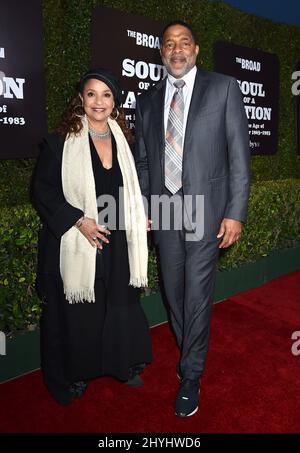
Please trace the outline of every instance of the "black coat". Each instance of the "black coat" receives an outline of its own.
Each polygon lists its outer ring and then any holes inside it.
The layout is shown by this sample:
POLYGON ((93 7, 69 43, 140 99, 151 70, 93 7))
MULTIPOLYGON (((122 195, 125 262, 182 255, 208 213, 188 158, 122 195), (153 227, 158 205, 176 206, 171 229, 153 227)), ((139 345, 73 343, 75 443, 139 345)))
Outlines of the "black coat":
POLYGON ((59 274, 60 239, 65 232, 69 230, 84 213, 79 209, 69 204, 64 197, 62 186, 61 171, 64 140, 56 134, 49 134, 44 140, 42 144, 40 153, 37 164, 33 181, 33 197, 34 203, 43 223, 43 226, 40 232, 38 252, 38 274, 59 274))
MULTIPOLYGON (((67 202, 63 194, 61 175, 62 158, 64 141, 54 134, 45 139, 38 161, 33 182, 33 195, 35 204, 43 222, 43 227, 40 234, 37 288, 39 293, 45 300, 41 322, 41 353, 43 374, 48 388, 57 401, 64 405, 70 398, 68 387, 69 382, 91 379, 103 375, 110 375, 126 381, 130 374, 130 366, 151 362, 151 345, 147 321, 139 302, 139 289, 128 285, 129 279, 129 266, 125 231, 112 231, 109 248, 103 250, 101 254, 97 254, 95 284, 95 303, 69 304, 65 298, 63 284, 61 279, 59 262, 61 237, 84 213, 67 202)), ((96 178, 101 178, 101 171, 93 169, 97 188, 96 178)), ((116 177, 113 185, 123 184, 116 177)), ((119 168, 116 158, 114 162, 115 171, 119 168)), ((113 152, 116 156, 117 150, 113 144, 113 152)), ((100 160, 97 156, 96 162, 100 167, 100 160)), ((91 148, 91 152, 97 155, 97 151, 91 148)))

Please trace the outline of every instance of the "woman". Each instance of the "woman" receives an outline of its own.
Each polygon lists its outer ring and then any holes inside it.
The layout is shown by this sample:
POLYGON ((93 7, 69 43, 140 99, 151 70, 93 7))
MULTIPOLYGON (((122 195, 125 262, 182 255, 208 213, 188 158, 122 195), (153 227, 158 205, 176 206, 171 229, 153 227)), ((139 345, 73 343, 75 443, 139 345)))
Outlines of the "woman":
POLYGON ((151 361, 151 347, 147 322, 139 302, 139 288, 147 284, 147 254, 146 223, 141 194, 131 152, 124 134, 130 137, 125 127, 124 114, 119 116, 118 109, 121 103, 121 89, 115 75, 105 69, 96 69, 86 73, 79 83, 78 95, 72 100, 56 134, 49 135, 45 141, 38 160, 34 182, 34 199, 43 223, 39 244, 39 257, 37 287, 45 302, 41 322, 41 351, 43 375, 48 389, 58 403, 65 405, 84 392, 89 380, 104 375, 111 375, 132 385, 140 382, 138 377, 146 363, 151 361), (103 201, 109 196, 115 201, 116 210, 115 217, 103 201), (98 216, 102 216, 102 221, 98 222, 98 216), (121 228, 122 220, 126 230, 121 228))

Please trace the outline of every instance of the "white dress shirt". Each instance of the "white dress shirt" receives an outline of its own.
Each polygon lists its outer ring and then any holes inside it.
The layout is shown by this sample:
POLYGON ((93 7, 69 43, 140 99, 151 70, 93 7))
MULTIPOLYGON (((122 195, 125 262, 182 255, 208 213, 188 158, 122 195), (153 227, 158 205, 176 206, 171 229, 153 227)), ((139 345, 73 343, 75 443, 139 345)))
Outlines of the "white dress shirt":
MULTIPOLYGON (((183 88, 184 110, 183 138, 183 144, 184 142, 187 119, 193 90, 197 69, 195 65, 188 73, 183 76, 180 80, 184 80, 185 84, 183 88)), ((169 113, 170 106, 174 93, 176 89, 173 83, 180 79, 174 78, 172 75, 168 74, 166 83, 166 87, 164 109, 164 130, 166 135, 166 131, 169 113)))

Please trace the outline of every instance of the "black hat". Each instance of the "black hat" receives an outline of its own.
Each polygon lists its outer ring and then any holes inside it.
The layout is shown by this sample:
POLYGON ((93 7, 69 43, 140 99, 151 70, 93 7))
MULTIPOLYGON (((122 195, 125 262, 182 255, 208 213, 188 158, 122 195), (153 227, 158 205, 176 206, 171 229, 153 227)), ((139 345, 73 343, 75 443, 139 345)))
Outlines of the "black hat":
POLYGON ((90 70, 84 74, 79 83, 79 89, 81 93, 84 88, 85 83, 90 79, 96 79, 101 81, 105 83, 111 90, 113 94, 116 106, 119 107, 122 102, 122 93, 118 78, 110 70, 102 68, 98 68, 90 70))

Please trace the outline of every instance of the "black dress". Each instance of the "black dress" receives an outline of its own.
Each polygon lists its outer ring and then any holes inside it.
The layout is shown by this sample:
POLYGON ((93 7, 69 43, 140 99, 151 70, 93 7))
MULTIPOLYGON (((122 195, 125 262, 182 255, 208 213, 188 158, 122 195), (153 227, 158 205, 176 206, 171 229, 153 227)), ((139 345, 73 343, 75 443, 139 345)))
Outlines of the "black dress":
MULTIPOLYGON (((50 272, 41 272, 38 277, 38 285, 45 302, 41 322, 41 347, 42 367, 46 384, 55 398, 63 403, 70 383, 75 381, 86 380, 105 375, 110 375, 124 381, 128 379, 130 367, 138 364, 151 362, 152 358, 148 323, 139 301, 140 290, 129 285, 129 269, 126 232, 118 229, 114 230, 110 227, 109 244, 104 244, 101 252, 96 254, 95 303, 84 303, 70 304, 65 300, 61 277, 50 272)), ((112 135, 112 168, 108 170, 104 168, 91 139, 90 144, 93 169, 97 197, 104 194, 112 195, 116 201, 117 209, 119 204, 119 189, 123 184, 122 176, 118 162, 116 144, 112 135)))

